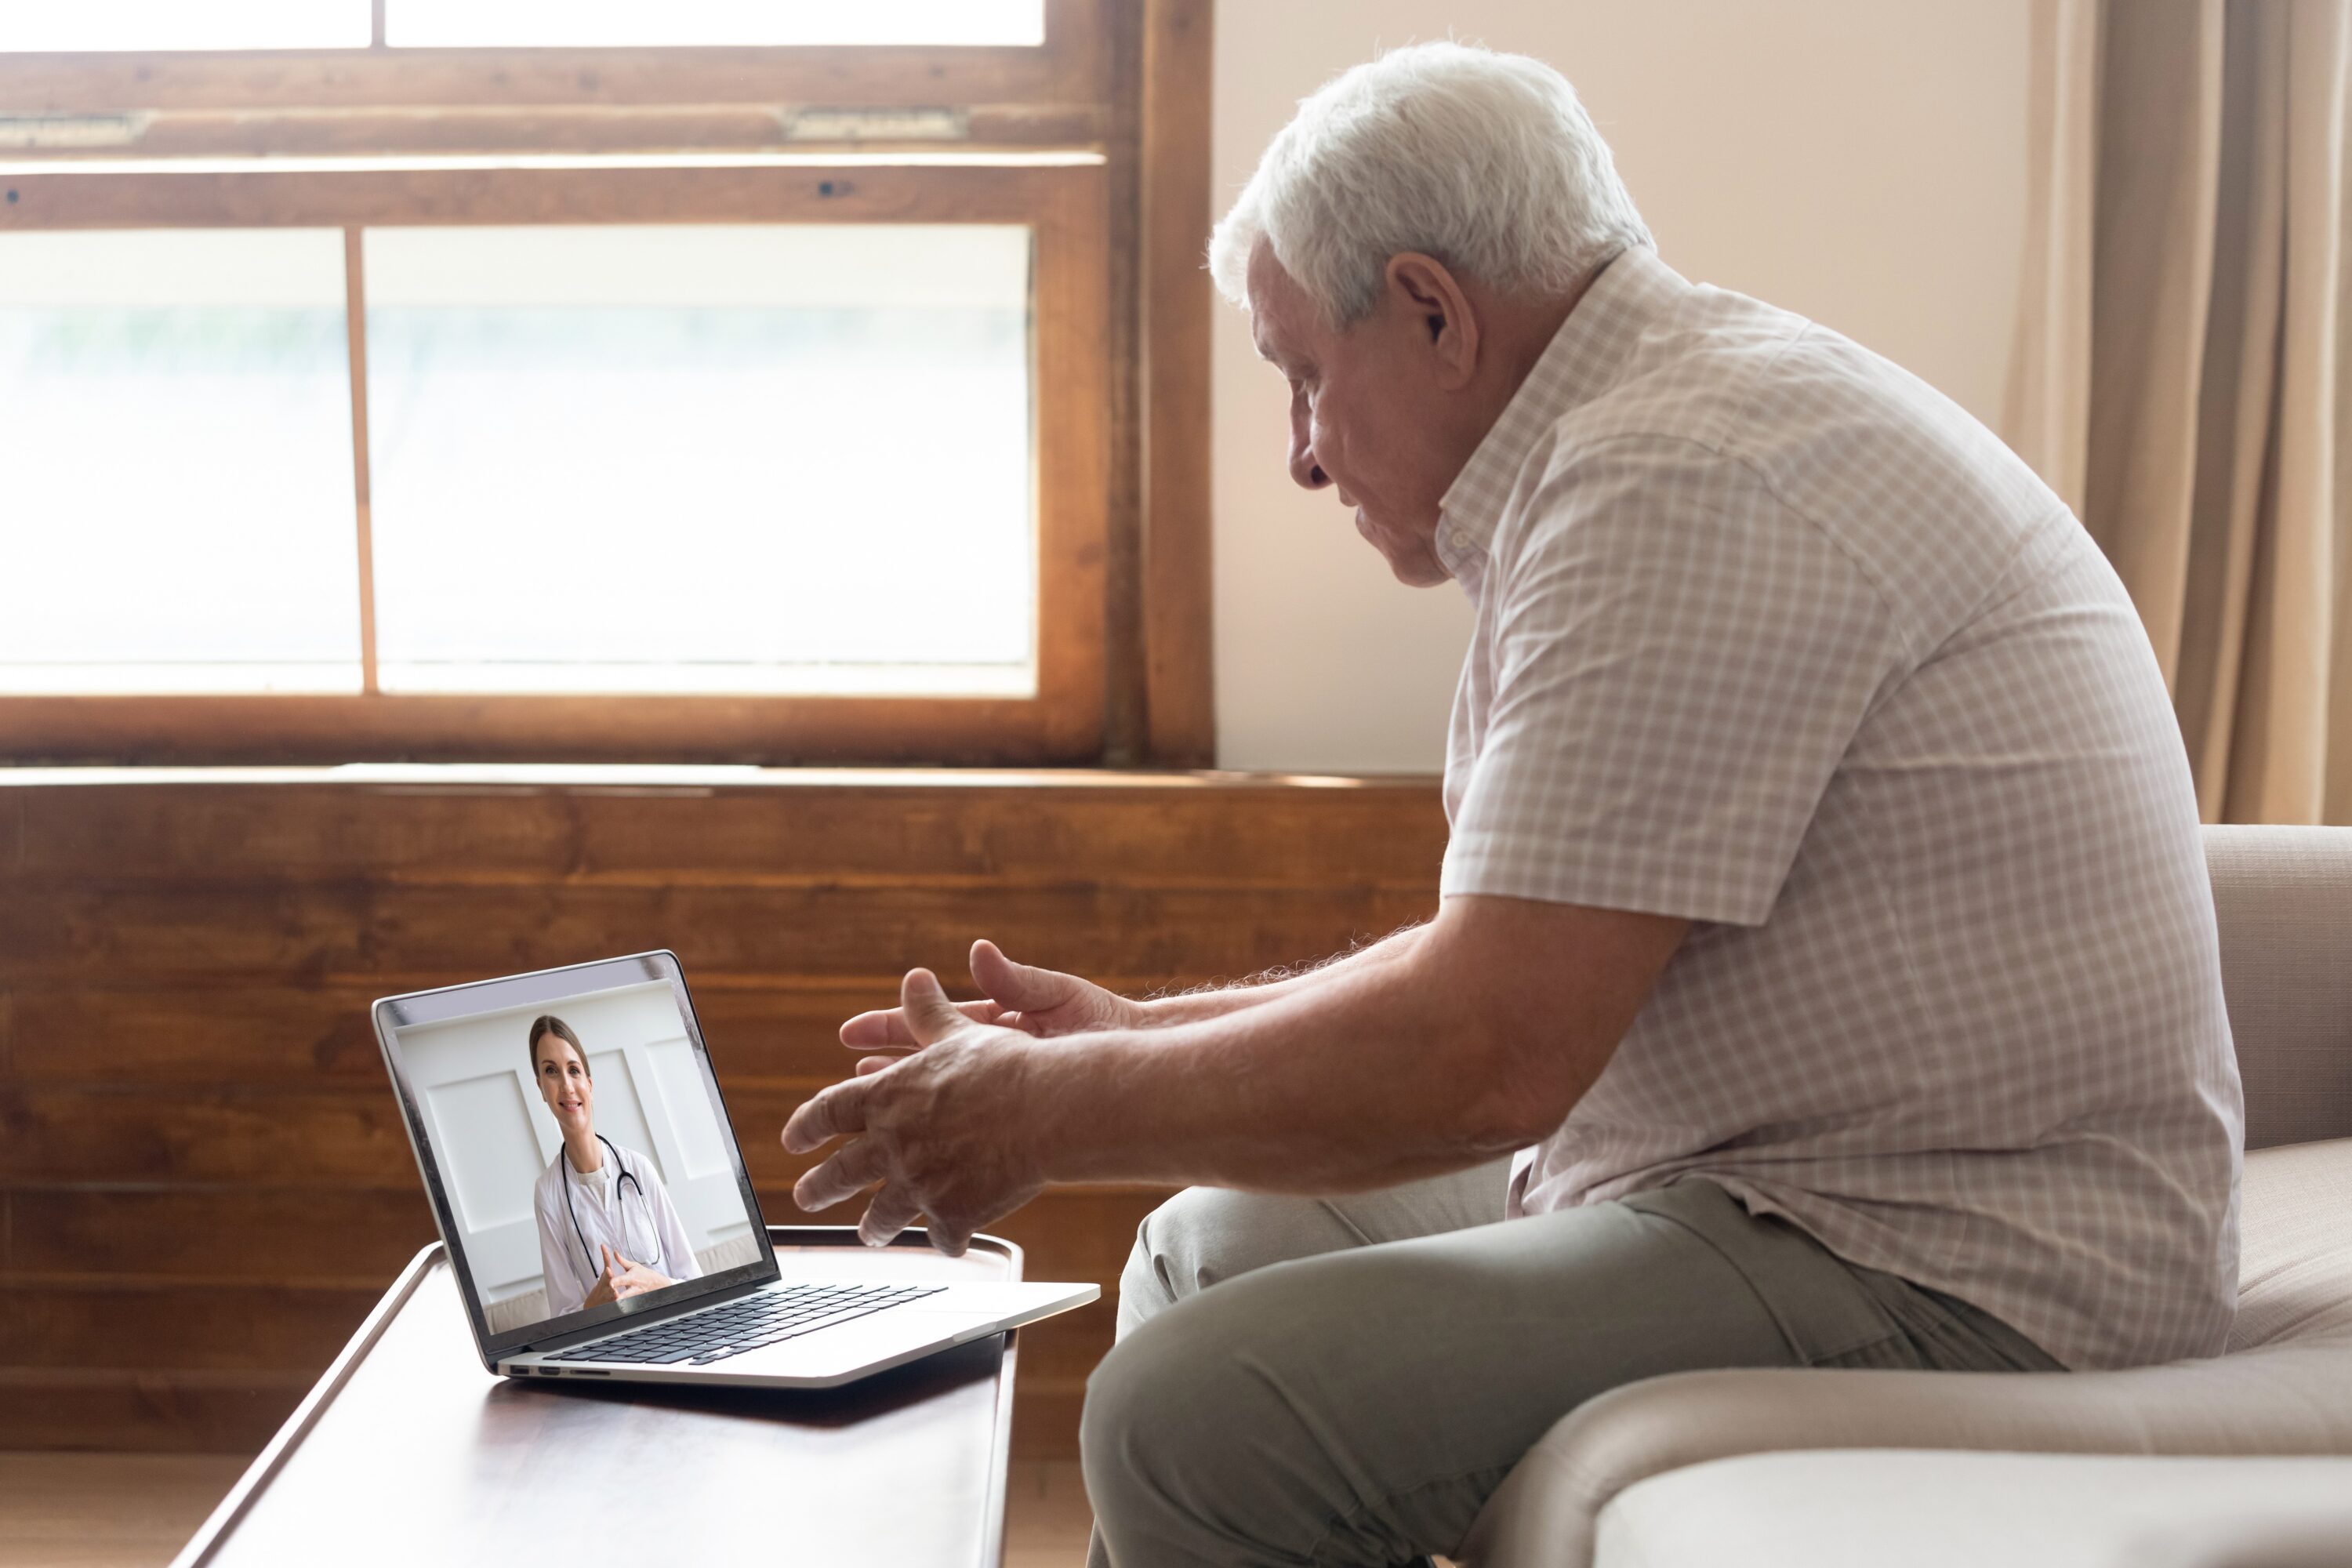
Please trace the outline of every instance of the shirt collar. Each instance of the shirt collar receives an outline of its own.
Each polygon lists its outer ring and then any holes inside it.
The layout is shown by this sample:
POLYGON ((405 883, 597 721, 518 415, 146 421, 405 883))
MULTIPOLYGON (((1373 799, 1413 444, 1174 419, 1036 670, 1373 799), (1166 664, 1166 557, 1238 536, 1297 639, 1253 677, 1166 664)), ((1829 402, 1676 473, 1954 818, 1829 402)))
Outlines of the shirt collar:
POLYGON ((1486 554, 1515 488, 1518 475, 1541 437, 1567 413, 1600 395, 1615 381, 1643 332, 1690 285, 1645 247, 1621 251, 1596 277, 1443 498, 1436 547, 1441 561, 1459 577, 1465 558, 1486 554))

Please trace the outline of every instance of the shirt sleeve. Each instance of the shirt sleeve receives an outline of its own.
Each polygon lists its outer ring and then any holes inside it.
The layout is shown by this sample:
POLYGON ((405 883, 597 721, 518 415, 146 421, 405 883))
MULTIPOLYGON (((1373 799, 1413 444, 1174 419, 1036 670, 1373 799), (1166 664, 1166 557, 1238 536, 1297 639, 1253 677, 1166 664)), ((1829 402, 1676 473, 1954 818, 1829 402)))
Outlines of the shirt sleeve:
POLYGON ((1556 462, 1528 506, 1498 530, 1491 563, 1493 702, 1445 855, 1444 894, 1496 894, 1754 926, 1767 919, 1817 807, 1869 708, 1905 664, 1882 595, 1836 540, 1780 504, 1753 470, 1689 442, 1624 437, 1556 462))

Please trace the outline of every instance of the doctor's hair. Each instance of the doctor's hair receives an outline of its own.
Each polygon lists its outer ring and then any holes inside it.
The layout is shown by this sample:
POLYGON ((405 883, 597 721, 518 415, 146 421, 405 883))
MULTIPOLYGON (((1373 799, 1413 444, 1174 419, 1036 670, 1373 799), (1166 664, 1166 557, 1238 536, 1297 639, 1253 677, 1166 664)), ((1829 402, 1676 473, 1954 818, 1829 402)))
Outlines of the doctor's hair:
POLYGON ((551 1015, 541 1015, 533 1020, 530 1027, 528 1046, 533 1079, 538 1077, 539 1066, 537 1046, 543 1037, 552 1035, 567 1042, 579 1056, 583 1069, 593 1079, 593 1068, 589 1065, 584 1047, 576 1033, 560 1018, 551 1015))

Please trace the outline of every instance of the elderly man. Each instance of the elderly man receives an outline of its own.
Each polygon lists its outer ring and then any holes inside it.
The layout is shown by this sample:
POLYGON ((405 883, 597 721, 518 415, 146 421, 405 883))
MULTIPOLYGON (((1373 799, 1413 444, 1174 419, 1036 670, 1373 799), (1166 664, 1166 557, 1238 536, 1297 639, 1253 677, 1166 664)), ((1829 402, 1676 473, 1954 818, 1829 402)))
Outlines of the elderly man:
POLYGON ((1134 1179, 1201 1183, 1150 1217, 1121 1287, 1119 1342, 1091 1381, 1082 1444, 1103 1547, 1116 1564, 1383 1563, 1457 1547, 1485 1500, 1546 1427, 1594 1394, 1656 1373, 1733 1365, 2048 1370, 2125 1365, 2219 1352, 2232 1312, 2241 1110, 2190 779, 2159 672, 2121 585, 2068 510, 1988 432, 1917 379, 1804 319, 1683 279, 1664 264, 1569 84, 1538 62, 1442 44, 1399 50, 1329 83, 1276 138, 1213 242, 1213 268, 1291 390, 1290 472, 1334 493, 1405 584, 1459 583, 1477 613, 1452 720, 1442 906, 1431 921, 1306 975, 1137 1004, 976 946, 971 968, 993 1000, 956 1007, 918 970, 895 1010, 851 1021, 844 1040, 878 1052, 792 1118, 792 1149, 849 1136, 797 1189, 816 1208, 880 1184, 864 1224, 873 1240, 923 1217, 949 1250, 1052 1181, 1134 1179))

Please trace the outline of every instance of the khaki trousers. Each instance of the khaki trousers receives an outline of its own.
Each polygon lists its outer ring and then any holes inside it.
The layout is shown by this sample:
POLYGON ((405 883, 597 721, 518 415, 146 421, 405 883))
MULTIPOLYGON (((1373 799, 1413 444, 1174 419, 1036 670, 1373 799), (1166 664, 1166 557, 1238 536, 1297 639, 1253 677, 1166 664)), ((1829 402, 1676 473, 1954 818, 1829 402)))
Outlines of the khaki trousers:
POLYGON ((1675 1371, 1731 1366, 1860 1366, 1964 1370, 2056 1371, 2053 1359, 1990 1315, 1887 1274, 1850 1266, 1788 1223, 1751 1216, 1719 1187, 1699 1178, 1591 1207, 1502 1222, 1507 1162, 1448 1177, 1349 1198, 1309 1200, 1192 1188, 1147 1217, 1121 1283, 1118 1344, 1091 1377, 1081 1426, 1086 1480, 1097 1518, 1094 1566, 1398 1564, 1456 1549, 1486 1500, 1545 1430, 1584 1400, 1624 1383, 1675 1371))

